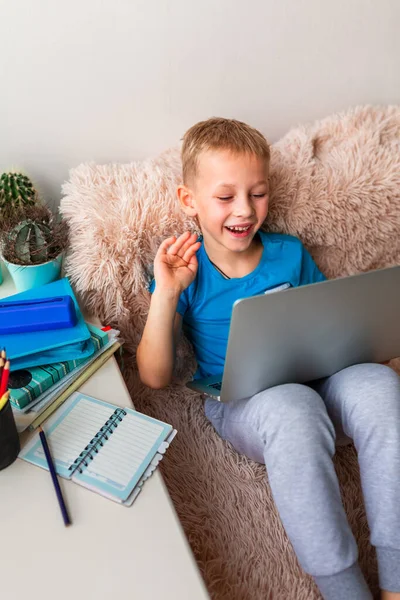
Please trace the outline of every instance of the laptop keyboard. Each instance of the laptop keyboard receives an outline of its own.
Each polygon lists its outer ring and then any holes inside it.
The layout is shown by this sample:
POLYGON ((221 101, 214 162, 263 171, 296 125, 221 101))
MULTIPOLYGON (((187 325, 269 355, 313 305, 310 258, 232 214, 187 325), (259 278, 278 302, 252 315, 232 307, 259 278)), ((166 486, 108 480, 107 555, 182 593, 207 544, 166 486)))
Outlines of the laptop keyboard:
POLYGON ((220 391, 222 386, 222 382, 216 382, 218 383, 210 384, 207 386, 212 388, 220 391))

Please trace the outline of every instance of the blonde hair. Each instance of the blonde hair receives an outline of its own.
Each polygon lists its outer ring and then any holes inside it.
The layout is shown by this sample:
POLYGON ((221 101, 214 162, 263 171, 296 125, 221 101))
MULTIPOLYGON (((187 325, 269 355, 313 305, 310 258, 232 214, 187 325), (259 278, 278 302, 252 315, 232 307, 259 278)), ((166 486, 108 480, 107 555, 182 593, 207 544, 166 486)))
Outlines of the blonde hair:
POLYGON ((229 150, 235 153, 239 153, 254 154, 269 163, 270 157, 270 150, 269 145, 265 137, 256 129, 238 120, 214 117, 207 120, 199 122, 190 128, 184 135, 181 154, 182 160, 183 181, 186 183, 197 174, 198 158, 202 152, 210 150, 229 150))

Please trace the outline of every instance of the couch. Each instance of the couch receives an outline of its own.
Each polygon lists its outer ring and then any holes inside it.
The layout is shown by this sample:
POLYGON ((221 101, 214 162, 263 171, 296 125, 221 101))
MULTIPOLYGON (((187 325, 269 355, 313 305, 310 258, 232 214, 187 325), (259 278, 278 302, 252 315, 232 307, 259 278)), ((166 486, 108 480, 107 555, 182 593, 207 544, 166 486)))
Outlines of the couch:
MULTIPOLYGON (((70 171, 69 180, 64 184, 61 211, 71 227, 71 246, 67 263, 67 272, 86 307, 104 322, 120 329, 126 341, 123 373, 136 408, 173 424, 179 433, 161 467, 172 499, 212 598, 220 600, 315 600, 320 597, 312 579, 302 572, 281 524, 271 496, 265 468, 239 455, 216 434, 204 416, 201 398, 184 386, 196 367, 191 347, 184 338, 180 344, 174 382, 164 390, 149 390, 140 383, 135 362, 135 352, 146 318, 150 299, 147 287, 152 274, 152 262, 158 245, 166 237, 197 226, 180 211, 174 192, 181 177, 180 148, 174 148, 155 158, 127 164, 82 164, 70 171)), ((381 107, 363 106, 333 115, 314 123, 293 128, 271 148, 271 201, 265 229, 293 234, 301 238, 323 272, 330 278, 400 264, 400 106, 381 107)), ((368 543, 368 530, 361 493, 355 448, 350 445, 338 449, 335 460, 345 507, 360 550, 360 563, 373 590, 377 591, 377 570, 373 550, 368 543)), ((390 365, 399 371, 400 362, 397 358, 390 365)))

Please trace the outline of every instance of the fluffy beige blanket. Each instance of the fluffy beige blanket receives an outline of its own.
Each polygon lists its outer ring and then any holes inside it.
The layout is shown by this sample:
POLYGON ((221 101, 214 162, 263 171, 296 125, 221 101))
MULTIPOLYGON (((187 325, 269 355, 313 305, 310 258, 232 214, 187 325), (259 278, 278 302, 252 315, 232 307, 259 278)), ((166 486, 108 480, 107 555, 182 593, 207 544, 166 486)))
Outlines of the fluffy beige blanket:
MULTIPOLYGON (((138 379, 134 355, 144 325, 149 304, 149 295, 146 289, 155 252, 162 238, 196 226, 181 213, 175 198, 175 188, 181 177, 179 151, 174 149, 155 159, 122 165, 83 164, 70 172, 70 180, 63 187, 61 210, 71 227, 71 249, 68 261, 68 273, 89 310, 98 315, 104 322, 118 326, 127 340, 124 375, 135 405, 139 409, 173 424, 179 433, 162 468, 169 491, 211 595, 218 600, 314 600, 320 597, 311 579, 302 572, 281 524, 270 493, 265 468, 242 457, 218 437, 204 416, 200 398, 183 386, 195 367, 189 343, 183 340, 179 352, 176 381, 164 391, 154 391, 144 388, 138 379)), ((400 107, 379 108, 361 107, 291 131, 273 147, 271 168, 272 192, 270 213, 265 225, 267 229, 295 234, 303 240, 324 272, 330 277, 358 272, 400 263, 400 107)), ((378 588, 374 554, 368 542, 368 530, 362 500, 355 449, 350 446, 337 450, 336 462, 346 511, 359 544, 362 567, 373 589, 378 588)))

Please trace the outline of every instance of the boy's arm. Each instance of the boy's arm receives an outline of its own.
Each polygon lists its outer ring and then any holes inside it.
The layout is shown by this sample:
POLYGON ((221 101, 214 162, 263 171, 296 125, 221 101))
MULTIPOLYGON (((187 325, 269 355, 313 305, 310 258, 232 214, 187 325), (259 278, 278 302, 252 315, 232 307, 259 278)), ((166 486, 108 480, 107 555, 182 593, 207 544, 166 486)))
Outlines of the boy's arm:
POLYGON ((197 240, 197 235, 186 232, 177 238, 174 236, 163 241, 157 252, 154 262, 155 287, 152 295, 148 317, 136 355, 140 378, 143 383, 152 388, 159 389, 168 385, 172 378, 175 356, 175 347, 181 325, 181 317, 177 313, 178 303, 182 293, 194 280, 196 276, 198 265, 196 253, 202 243, 197 240))
POLYGON ((181 330, 182 318, 180 314, 176 312, 179 296, 174 292, 168 294, 164 292, 158 293, 156 289, 152 295, 148 317, 136 355, 138 368, 141 381, 150 388, 160 389, 168 385, 172 378, 175 359, 175 351, 181 330))

